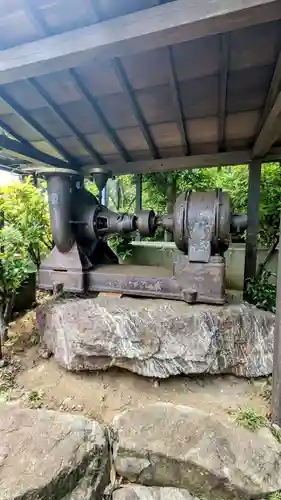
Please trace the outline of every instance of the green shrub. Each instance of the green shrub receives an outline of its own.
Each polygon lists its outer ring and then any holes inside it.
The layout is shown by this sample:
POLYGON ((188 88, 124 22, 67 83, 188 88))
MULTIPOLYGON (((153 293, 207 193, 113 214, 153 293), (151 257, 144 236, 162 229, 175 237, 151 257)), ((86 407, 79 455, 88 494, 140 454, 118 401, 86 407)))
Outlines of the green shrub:
POLYGON ((6 226, 0 230, 0 334, 2 342, 6 340, 7 332, 7 326, 10 320, 15 294, 27 278, 30 272, 31 263, 26 257, 26 243, 22 236, 21 232, 13 226, 6 226))
POLYGON ((36 267, 40 267, 41 258, 47 254, 52 248, 52 238, 50 228, 50 224, 48 204, 46 197, 28 180, 24 182, 18 181, 4 187, 0 187, 0 210, 3 211, 5 224, 16 228, 19 232, 24 245, 25 256, 29 258, 34 263, 36 267))
POLYGON ((268 500, 281 500, 281 492, 277 492, 273 493, 268 496, 268 500))
POLYGON ((270 278, 275 275, 267 269, 263 269, 261 273, 256 277, 249 280, 248 282, 246 291, 247 295, 247 300, 251 303, 255 305, 259 308, 270 311, 276 313, 276 284, 270 281, 270 278))
POLYGON ((117 255, 121 261, 123 261, 130 257, 132 254, 132 247, 131 243, 132 239, 130 235, 115 235, 108 238, 108 243, 110 247, 117 255))

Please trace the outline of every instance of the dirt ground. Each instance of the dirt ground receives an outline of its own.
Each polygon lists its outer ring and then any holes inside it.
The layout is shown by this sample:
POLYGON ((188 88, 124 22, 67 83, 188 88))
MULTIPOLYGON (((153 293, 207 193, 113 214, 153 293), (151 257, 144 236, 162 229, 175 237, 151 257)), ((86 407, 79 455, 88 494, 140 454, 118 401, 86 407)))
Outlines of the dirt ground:
MULTIPOLYGON (((19 317, 11 324, 8 341, 5 347, 5 354, 10 360, 9 365, 5 368, 0 369, 0 401, 12 401, 16 404, 35 408, 42 407, 64 411, 77 412, 106 423, 110 423, 112 419, 118 412, 133 407, 140 406, 159 401, 195 406, 211 413, 232 412, 239 407, 251 407, 266 415, 269 413, 270 386, 267 379, 261 379, 253 381, 227 376, 190 378, 185 376, 172 377, 166 380, 158 380, 142 377, 125 371, 114 369, 106 372, 86 373, 71 373, 60 367, 53 358, 43 359, 40 355, 40 347, 36 330, 34 309, 19 317)), ((43 295, 38 301, 46 300, 43 295)))

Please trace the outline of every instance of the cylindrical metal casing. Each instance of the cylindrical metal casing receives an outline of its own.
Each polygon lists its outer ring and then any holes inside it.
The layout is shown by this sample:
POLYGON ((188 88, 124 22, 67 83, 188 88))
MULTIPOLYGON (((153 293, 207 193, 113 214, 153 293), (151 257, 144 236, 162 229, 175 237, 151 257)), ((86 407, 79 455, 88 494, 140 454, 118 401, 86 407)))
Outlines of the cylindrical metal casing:
POLYGON ((206 252, 210 255, 219 251, 219 247, 225 247, 229 244, 231 216, 231 208, 230 199, 228 193, 217 190, 205 192, 190 192, 182 193, 176 201, 173 218, 174 232, 174 239, 177 246, 180 250, 187 254, 190 250, 192 244, 195 253, 206 252))
POLYGON ((70 219, 72 194, 72 181, 70 176, 54 173, 48 177, 47 184, 49 207, 52 233, 55 244, 60 252, 64 253, 69 251, 72 247, 74 242, 74 236, 72 231, 70 219))

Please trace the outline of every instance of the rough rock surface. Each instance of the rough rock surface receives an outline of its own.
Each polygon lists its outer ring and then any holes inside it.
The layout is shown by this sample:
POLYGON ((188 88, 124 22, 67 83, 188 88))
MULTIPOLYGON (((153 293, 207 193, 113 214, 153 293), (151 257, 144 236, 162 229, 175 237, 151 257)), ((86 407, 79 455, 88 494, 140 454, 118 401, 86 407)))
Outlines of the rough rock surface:
POLYGON ((188 305, 182 302, 158 300, 101 297, 94 299, 59 300, 42 305, 37 312, 37 322, 43 341, 59 363, 70 370, 97 370, 115 366, 121 367, 145 376, 164 378, 175 374, 226 373, 249 377, 267 375, 272 372, 273 335, 275 315, 245 304, 240 304, 225 306, 188 305))
POLYGON ((104 428, 96 422, 77 416, 42 410, 19 409, 13 405, 0 405, 0 500, 61 500, 100 500, 109 481, 109 467, 108 444, 104 428))
POLYGON ((117 490, 113 493, 112 500, 199 500, 189 494, 187 490, 166 487, 147 487, 139 485, 127 485, 117 490))
POLYGON ((165 486, 187 489, 191 494, 210 499, 249 499, 266 497, 269 493, 281 490, 281 446, 268 429, 264 428, 255 433, 235 425, 231 418, 220 421, 211 415, 193 408, 165 403, 158 403, 147 407, 124 411, 114 419, 113 425, 119 436, 115 466, 118 473, 130 481, 150 486, 165 486))

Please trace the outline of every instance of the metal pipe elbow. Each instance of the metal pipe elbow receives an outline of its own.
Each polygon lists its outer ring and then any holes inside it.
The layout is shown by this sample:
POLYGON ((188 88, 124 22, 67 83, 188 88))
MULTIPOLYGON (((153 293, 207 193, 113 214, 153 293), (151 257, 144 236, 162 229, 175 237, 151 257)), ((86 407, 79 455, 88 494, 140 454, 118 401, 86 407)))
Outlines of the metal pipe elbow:
POLYGON ((56 246, 60 252, 65 253, 71 249, 75 241, 71 226, 71 213, 72 187, 71 178, 66 175, 55 174, 49 176, 47 180, 48 186, 48 198, 52 235, 56 246))

